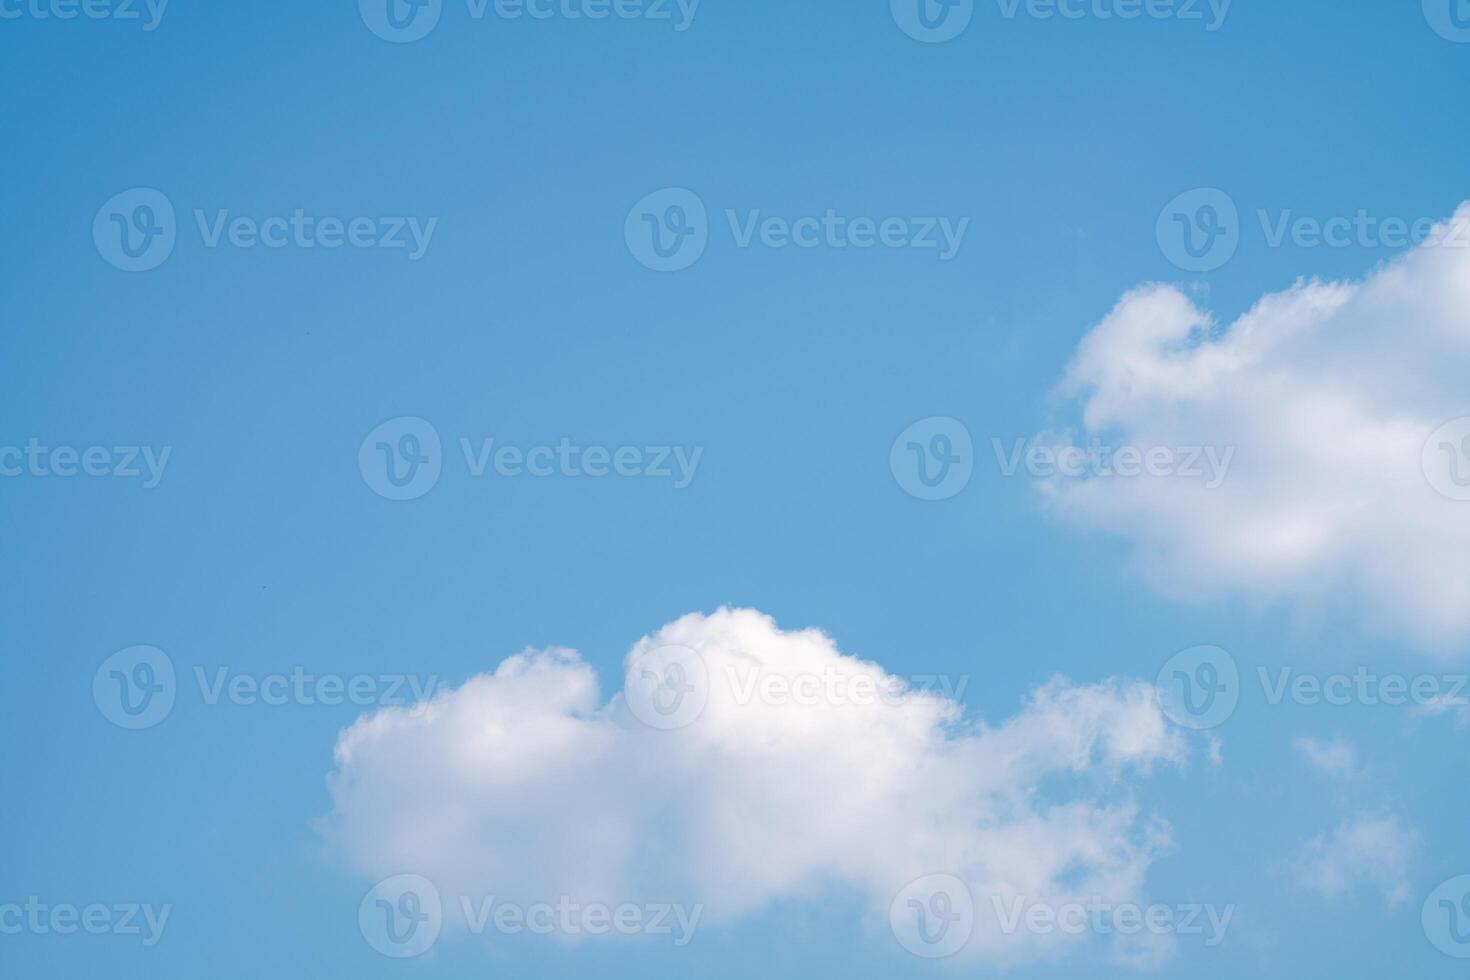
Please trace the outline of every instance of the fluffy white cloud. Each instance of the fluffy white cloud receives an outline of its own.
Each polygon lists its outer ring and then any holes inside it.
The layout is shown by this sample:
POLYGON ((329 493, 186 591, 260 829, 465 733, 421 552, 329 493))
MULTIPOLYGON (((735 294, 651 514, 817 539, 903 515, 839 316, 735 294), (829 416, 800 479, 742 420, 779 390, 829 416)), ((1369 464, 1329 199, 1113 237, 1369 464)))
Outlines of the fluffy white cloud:
POLYGON ((1359 812, 1346 817, 1331 834, 1318 835, 1304 845, 1294 863, 1293 872, 1302 886, 1329 899, 1338 898, 1361 885, 1379 890, 1387 904, 1398 905, 1410 899, 1409 865, 1419 846, 1419 834, 1391 814, 1359 812))
POLYGON ((1207 479, 1177 475, 1057 477, 1042 484, 1052 506, 1071 521, 1131 538, 1142 570, 1162 589, 1184 599, 1232 592, 1260 601, 1336 602, 1358 608, 1375 628, 1405 632, 1426 649, 1457 654, 1470 636, 1470 503, 1438 492, 1430 480, 1454 494, 1470 497, 1470 427, 1431 438, 1447 421, 1470 415, 1470 236, 1450 233, 1470 223, 1469 203, 1428 243, 1354 282, 1304 282, 1266 297, 1224 330, 1180 288, 1149 285, 1129 293, 1082 342, 1059 390, 1080 403, 1082 432, 1066 441, 1082 449, 1095 437, 1108 446, 1212 448, 1218 457, 1235 448, 1224 484, 1210 489, 1207 479))
MULTIPOLYGON (((329 784, 334 806, 322 829, 359 873, 374 878, 403 873, 424 874, 445 894, 445 917, 454 926, 457 895, 495 895, 507 901, 702 902, 706 925, 761 910, 775 900, 862 895, 873 926, 885 929, 891 901, 914 879, 941 872, 959 877, 974 895, 975 925, 964 955, 993 961, 1057 951, 1072 936, 1003 931, 995 909, 1026 903, 1139 901, 1151 861, 1171 847, 1167 825, 1140 812, 1129 786, 1156 764, 1184 763, 1187 745, 1160 713, 1150 684, 1116 681, 1078 686, 1057 678, 1031 694, 1015 716, 995 726, 966 720, 955 701, 910 687, 874 664, 845 655, 820 631, 783 632, 766 615, 742 609, 684 617, 636 643, 627 658, 625 692, 602 704, 594 671, 569 650, 528 651, 414 709, 386 708, 341 732, 329 784), (660 731, 639 721, 631 707, 647 694, 642 677, 667 677, 669 651, 692 651, 698 667, 680 675, 703 708, 682 727, 660 731)), ((1124 958, 1140 956, 1137 942, 1113 950, 1124 958)))
POLYGON ((1313 767, 1325 775, 1343 779, 1351 778, 1357 775, 1359 770, 1357 749, 1351 742, 1341 738, 1325 740, 1303 735, 1294 740, 1294 747, 1300 756, 1313 767))

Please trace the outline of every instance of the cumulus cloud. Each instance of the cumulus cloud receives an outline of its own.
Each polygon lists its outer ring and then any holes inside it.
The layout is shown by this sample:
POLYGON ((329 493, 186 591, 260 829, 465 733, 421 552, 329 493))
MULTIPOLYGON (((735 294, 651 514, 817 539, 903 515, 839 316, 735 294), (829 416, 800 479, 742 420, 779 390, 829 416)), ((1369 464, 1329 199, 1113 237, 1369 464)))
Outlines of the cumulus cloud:
POLYGON ((1152 284, 1130 292, 1083 340, 1058 391, 1080 405, 1081 429, 1067 434, 1067 445, 1183 449, 1187 452, 1135 478, 1096 474, 1048 478, 1042 487, 1057 512, 1080 526, 1114 532, 1132 541, 1141 570, 1162 589, 1181 598, 1236 594, 1258 601, 1286 600, 1315 606, 1330 601, 1357 608, 1375 628, 1404 633, 1429 651, 1459 653, 1470 636, 1470 506, 1470 479, 1470 427, 1441 428, 1470 411, 1470 235, 1456 233, 1470 225, 1469 203, 1421 247, 1352 282, 1304 281, 1263 299, 1225 328, 1178 287, 1152 284), (1234 450, 1223 484, 1184 473, 1189 454, 1203 446, 1219 459, 1234 450))
POLYGON ((1359 773, 1358 753, 1355 746, 1344 738, 1325 740, 1303 735, 1294 740, 1294 747, 1300 756, 1314 768, 1325 775, 1342 779, 1352 778, 1359 773))
MULTIPOLYGON (((425 875, 445 896, 445 918, 452 928, 457 911, 449 896, 493 894, 509 901, 700 902, 707 929, 784 900, 817 900, 835 894, 860 896, 871 928, 886 929, 893 900, 916 878, 955 875, 973 894, 975 926, 960 956, 993 961, 1057 952, 1074 936, 1003 930, 995 910, 1026 904, 1141 900, 1150 863, 1172 847, 1166 823, 1141 811, 1131 790, 1153 767, 1186 762, 1184 736, 1161 716, 1150 684, 1117 680, 1079 685, 1057 678, 1028 695, 1014 716, 996 724, 966 719, 960 704, 842 652, 819 630, 787 632, 755 610, 722 610, 683 617, 636 643, 626 658, 624 691, 603 703, 594 670, 569 649, 527 651, 413 709, 388 708, 361 719, 339 735, 329 787, 334 806, 322 830, 355 870, 370 879, 406 873, 425 875), (666 729, 646 724, 650 677, 688 694, 697 708, 666 729)), ((1114 949, 1124 959, 1141 955, 1135 946, 1114 949)))
POLYGON ((1409 865, 1419 846, 1419 834, 1394 815, 1363 811, 1348 816, 1330 833, 1318 835, 1303 846, 1293 865, 1294 875, 1303 887, 1326 898, 1336 899, 1359 887, 1375 888, 1389 905, 1398 905, 1410 899, 1409 865))

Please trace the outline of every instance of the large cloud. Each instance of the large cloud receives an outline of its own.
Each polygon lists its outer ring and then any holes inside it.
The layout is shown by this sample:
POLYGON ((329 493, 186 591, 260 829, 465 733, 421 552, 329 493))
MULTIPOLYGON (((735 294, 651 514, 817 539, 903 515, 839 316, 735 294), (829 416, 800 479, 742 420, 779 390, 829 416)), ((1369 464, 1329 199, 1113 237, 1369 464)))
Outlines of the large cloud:
POLYGON ((857 893, 871 913, 869 927, 885 922, 893 898, 915 878, 943 872, 961 878, 974 894, 976 920, 968 955, 996 959, 1056 949, 1065 935, 1002 934, 992 900, 1050 903, 1139 900, 1151 862, 1170 847, 1166 825, 1139 812, 1128 785, 1157 763, 1182 764, 1187 748, 1159 712, 1151 686, 1120 680, 1078 687, 1058 678, 1031 694, 1015 717, 995 726, 966 721, 957 703, 903 683, 875 664, 844 655, 819 631, 784 632, 758 611, 723 610, 679 619, 633 646, 625 665, 633 686, 603 705, 594 671, 569 650, 526 652, 415 709, 386 708, 340 734, 325 832, 360 874, 374 878, 403 873, 424 874, 446 895, 445 916, 452 927, 457 912, 447 895, 495 895, 507 901, 702 902, 707 928, 784 900, 857 893), (661 731, 635 718, 642 677, 666 675, 671 650, 692 652, 705 675, 687 674, 704 707, 682 727, 661 731), (818 697, 801 682, 823 678, 818 697))
POLYGON ((1429 438, 1449 420, 1470 415, 1470 240, 1468 204, 1424 245, 1355 282, 1305 282, 1263 299, 1225 330, 1177 287, 1148 285, 1128 294, 1081 343, 1060 390, 1080 402, 1083 434, 1108 444, 1147 447, 1205 446, 1236 453, 1223 486, 1177 476, 1054 478, 1043 484, 1051 504, 1070 520, 1131 538, 1143 571, 1160 587, 1182 598, 1237 593, 1258 601, 1288 600, 1318 607, 1327 602, 1358 609, 1375 628, 1406 633, 1427 650, 1461 652, 1470 636, 1470 506, 1437 491, 1430 479, 1456 493, 1451 464, 1470 470, 1469 428, 1429 438))

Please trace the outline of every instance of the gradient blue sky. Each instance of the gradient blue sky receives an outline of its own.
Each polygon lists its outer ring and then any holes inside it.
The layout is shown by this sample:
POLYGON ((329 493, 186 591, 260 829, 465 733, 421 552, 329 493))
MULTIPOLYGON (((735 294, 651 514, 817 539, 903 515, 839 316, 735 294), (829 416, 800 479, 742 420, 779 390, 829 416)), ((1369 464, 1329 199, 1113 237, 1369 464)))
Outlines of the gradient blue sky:
MULTIPOLYGON (((356 928, 364 883, 318 836, 335 736, 359 714, 353 706, 207 706, 187 689, 163 725, 133 733, 107 723, 89 693, 99 663, 135 643, 163 648, 182 671, 416 673, 458 684, 529 645, 579 649, 612 695, 629 645, 677 616, 729 604, 763 609, 786 628, 816 627, 892 672, 966 675, 969 711, 1002 720, 1048 676, 1151 678, 1176 650, 1218 643, 1247 670, 1290 663, 1308 671, 1460 669, 1340 614, 1230 600, 1178 604, 1129 570, 1126 541, 1078 533, 1047 516, 1031 483, 999 474, 988 448, 1071 420, 1049 397, 1081 338, 1127 290, 1147 281, 1199 282, 1224 321, 1301 276, 1357 277, 1394 253, 1381 247, 1271 248, 1249 225, 1234 260, 1199 277, 1171 266, 1154 238, 1160 208, 1191 187, 1225 188, 1243 210, 1444 218, 1467 196, 1469 46, 1436 35, 1416 3, 1237 0, 1217 32, 1196 22, 1009 19, 988 2, 954 41, 921 45, 900 31, 883 0, 786 4, 704 0, 689 31, 648 21, 473 20, 453 1, 423 41, 395 46, 371 34, 352 2, 265 6, 172 2, 157 31, 105 20, 0 20, 4 304, 0 308, 0 444, 173 446, 166 477, 155 490, 110 479, 0 478, 0 606, 9 679, 0 695, 0 901, 172 903, 166 938, 151 950, 121 936, 0 936, 0 973, 30 977, 560 976, 951 975, 907 956, 839 896, 779 903, 678 951, 658 945, 446 942, 433 959, 401 963, 374 954, 356 928), (703 446, 698 478, 684 491, 657 480, 468 479, 451 446, 439 486, 409 504, 382 500, 358 474, 358 445, 373 426, 398 415, 428 418, 447 441, 703 446), (722 226, 725 207, 779 214, 968 216, 962 252, 738 249, 722 226), (238 213, 438 217, 429 252, 204 248, 192 209, 238 213), (671 185, 699 193, 716 224, 708 251, 691 270, 657 275, 636 263, 622 239, 627 211, 646 194, 671 185), (961 418, 978 443, 974 479, 958 497, 933 504, 906 495, 889 472, 889 445, 908 424, 931 415, 961 418), (163 190, 179 211, 179 245, 160 269, 127 275, 101 260, 90 230, 103 201, 139 185, 163 190)), ((1425 941, 1421 897, 1470 866, 1466 731, 1383 707, 1270 706, 1249 695, 1222 732, 1225 764, 1154 774, 1141 803, 1171 822, 1178 848, 1149 873, 1153 898, 1239 905, 1230 940, 1213 951, 1185 943, 1160 977, 1451 977, 1464 970, 1425 941), (1392 907, 1370 888, 1327 899, 1296 887, 1289 863, 1349 808, 1389 806, 1420 833, 1408 903, 1392 907), (1369 774, 1348 790, 1327 785, 1291 748, 1298 736, 1352 739, 1369 774)), ((1138 975, 1085 957, 1015 968, 1019 977, 1138 975)))

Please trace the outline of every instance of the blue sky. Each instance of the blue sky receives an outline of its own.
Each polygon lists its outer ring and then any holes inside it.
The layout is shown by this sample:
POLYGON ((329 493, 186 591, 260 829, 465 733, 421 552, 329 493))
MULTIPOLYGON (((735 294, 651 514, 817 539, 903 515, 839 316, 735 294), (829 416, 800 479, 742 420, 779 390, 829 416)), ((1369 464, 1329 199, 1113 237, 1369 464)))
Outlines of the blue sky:
MULTIPOLYGON (((57 19, 48 0, 0 0, 6 292, 0 324, 0 605, 10 677, 0 718, 0 930, 7 903, 109 907, 104 934, 0 931, 0 964, 13 976, 260 976, 711 975, 1297 976, 1459 976, 1420 915, 1470 864, 1465 709, 1268 696, 1267 675, 1426 677, 1446 697, 1470 665, 1460 483, 1420 475, 1419 447, 1458 446, 1469 411, 1465 252, 1395 240, 1385 223, 1446 221, 1466 198, 1466 5, 1282 3, 1163 5, 1169 16, 1113 17, 1127 0, 1068 5, 1078 18, 978 1, 963 32, 934 44, 911 38, 888 3, 703 3, 684 16, 510 17, 445 0, 433 30, 408 44, 382 40, 351 1, 274 10, 172 1, 160 16, 57 19), (630 650, 675 642, 714 666, 734 643, 778 673, 806 628, 827 634, 812 663, 946 681, 965 718, 940 720, 905 765, 938 775, 923 791, 901 782, 882 818, 842 802, 877 772, 798 724, 780 754, 747 756, 799 713, 734 712, 719 741, 640 729, 619 695, 630 650), (890 928, 888 876, 957 875, 972 889, 994 869, 982 830, 1018 835, 1029 812, 1047 843, 1057 802, 1130 818, 1126 832, 1057 843, 1099 848, 1043 880, 1064 895, 1098 854, 1130 853, 1111 900, 1235 909, 1222 943, 1168 934, 1148 964, 1127 963, 1109 936, 1012 935, 935 962, 911 956, 890 928), (364 895, 390 873, 455 876, 458 890, 554 902, 566 853, 607 858, 606 898, 708 905, 691 943, 474 933, 454 921, 422 957, 381 956, 359 923, 364 895), (1066 480, 1004 467, 995 445, 1084 446, 1093 435, 1111 446, 1235 449, 1219 494, 1183 477, 1066 480), (1226 651, 1239 676, 1226 720, 1200 733, 1130 699, 1178 654, 1204 645, 1226 651), (422 733, 390 711, 359 757, 333 758, 345 731, 412 683, 446 685, 445 708, 422 733), (156 659, 159 650, 176 677, 165 716, 129 729, 109 686, 156 659), (1203 236, 1203 203, 1226 204, 1232 251, 1181 269, 1170 204, 1203 236), (660 272, 637 231, 702 225, 703 253, 660 272), (437 480, 405 501, 375 462, 422 453, 434 435, 437 480), (133 272, 106 232, 162 229, 172 209, 172 250, 133 272), (941 473, 936 434, 968 475, 925 500, 907 454, 941 473), (831 805, 742 814, 833 773, 831 805), (156 943, 114 927, 127 904, 171 909, 156 943), (969 758, 994 761, 1012 738, 1035 763, 979 784, 969 758), (543 674, 463 687, 529 647, 543 674), (949 831, 955 865, 934 866, 913 814, 949 831), (522 719, 468 746, 444 719, 522 719), (319 679, 369 678, 365 705, 323 695, 319 679), (700 860, 754 843, 743 874, 715 873, 700 860), (1098 714, 1033 694, 1058 676, 1098 714), (651 817, 631 799, 660 772, 664 806, 651 817), (1311 223, 1350 222, 1341 246, 1315 243, 1311 223), (1316 278, 1260 316, 1232 328, 1260 299, 1316 278), (823 231, 798 248, 768 218, 823 231), (834 854, 815 846, 856 828, 871 835, 834 854), (1054 745, 1074 737, 1096 747, 1080 763, 1054 745), (895 247, 859 242, 892 217, 895 247), (721 606, 765 613, 728 628, 721 606), (599 747, 594 767, 557 740, 599 747), (514 857, 514 882, 485 874, 514 857)), ((878 707, 863 730, 884 758, 897 722, 878 707)))

